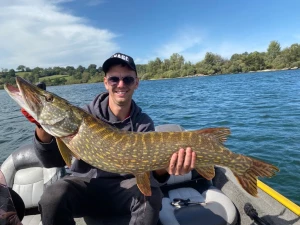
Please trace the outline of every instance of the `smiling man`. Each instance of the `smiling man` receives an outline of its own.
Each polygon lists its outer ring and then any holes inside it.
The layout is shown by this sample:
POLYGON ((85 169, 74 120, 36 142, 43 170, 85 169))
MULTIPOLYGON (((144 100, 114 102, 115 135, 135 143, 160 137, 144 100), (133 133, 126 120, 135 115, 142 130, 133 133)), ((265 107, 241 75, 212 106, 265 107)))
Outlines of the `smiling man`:
MULTIPOLYGON (((92 216, 100 217, 109 215, 114 216, 125 214, 132 215, 129 224, 157 224, 161 207, 162 195, 161 191, 159 187, 166 182, 170 174, 178 175, 187 173, 194 168, 196 156, 194 152, 189 148, 185 149, 181 149, 170 158, 170 164, 168 168, 152 171, 150 179, 151 185, 152 196, 146 197, 137 189, 136 181, 133 175, 129 174, 122 174, 110 173, 93 167, 81 160, 75 160, 72 165, 71 170, 74 176, 69 176, 57 181, 46 189, 43 194, 39 203, 39 208, 41 212, 43 225, 64 225, 75 224, 73 217, 92 216)), ((133 60, 130 56, 120 53, 116 53, 104 62, 103 66, 103 70, 105 74, 104 83, 107 92, 99 94, 90 104, 85 107, 85 110, 105 122, 113 126, 123 130, 135 132, 143 132, 154 131, 154 124, 150 117, 141 110, 132 99, 134 91, 138 88, 139 82, 135 64, 133 60)), ((60 154, 55 140, 51 135, 47 133, 37 124, 34 141, 35 150, 38 157, 45 167, 57 167, 64 166, 65 163, 60 154)))

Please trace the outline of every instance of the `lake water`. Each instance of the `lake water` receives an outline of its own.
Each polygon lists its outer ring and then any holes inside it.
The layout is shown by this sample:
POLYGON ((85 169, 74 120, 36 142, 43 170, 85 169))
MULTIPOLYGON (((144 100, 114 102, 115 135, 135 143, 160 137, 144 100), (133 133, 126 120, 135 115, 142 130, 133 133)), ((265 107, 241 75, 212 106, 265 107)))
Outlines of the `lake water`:
MULTIPOLYGON (((270 179, 263 179, 263 181, 296 203, 300 204, 299 177, 300 169, 300 70, 284 71, 201 77, 163 80, 145 81, 140 82, 139 88, 134 95, 134 99, 141 108, 152 117, 156 125, 170 123, 180 124, 186 129, 192 130, 208 127, 226 126, 231 128, 232 133, 225 145, 233 151, 262 159, 279 167, 280 171, 276 176, 270 179)), ((22 115, 18 106, 8 95, 5 91, 0 90, 0 165, 9 154, 23 144, 31 142, 35 126, 27 121, 22 115)), ((82 106, 88 103, 100 92, 105 90, 102 83, 96 84, 86 84, 51 87, 47 89, 67 99, 75 105, 82 106)))

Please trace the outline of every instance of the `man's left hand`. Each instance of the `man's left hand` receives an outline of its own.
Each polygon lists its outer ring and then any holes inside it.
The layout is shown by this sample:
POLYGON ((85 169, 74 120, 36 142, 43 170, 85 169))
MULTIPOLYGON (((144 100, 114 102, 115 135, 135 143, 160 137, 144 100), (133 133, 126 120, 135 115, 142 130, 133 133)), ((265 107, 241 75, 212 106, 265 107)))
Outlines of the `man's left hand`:
POLYGON ((174 153, 171 158, 169 166, 167 169, 167 172, 171 175, 183 175, 190 172, 191 170, 195 168, 196 157, 196 153, 192 151, 193 150, 189 147, 185 148, 187 149, 180 148, 178 152, 174 153))
MULTIPOLYGON (((169 167, 165 169, 162 169, 154 171, 154 175, 158 180, 160 177, 164 177, 169 173, 171 175, 183 175, 188 173, 193 169, 195 168, 196 157, 196 153, 192 151, 193 150, 189 147, 185 148, 187 149, 180 148, 178 152, 173 153, 170 160, 169 167)), ((163 179, 159 182, 164 182, 165 177, 163 179)))

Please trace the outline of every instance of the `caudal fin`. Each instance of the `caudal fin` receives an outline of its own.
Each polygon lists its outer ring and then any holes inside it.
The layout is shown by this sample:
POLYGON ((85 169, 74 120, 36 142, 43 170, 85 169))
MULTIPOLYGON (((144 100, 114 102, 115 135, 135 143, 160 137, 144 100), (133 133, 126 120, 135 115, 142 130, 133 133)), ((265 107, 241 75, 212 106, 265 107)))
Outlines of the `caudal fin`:
POLYGON ((252 160, 252 164, 250 168, 245 171, 243 175, 238 175, 233 171, 234 174, 243 188, 250 194, 253 196, 257 196, 257 177, 267 177, 269 178, 275 175, 279 170, 276 166, 273 165, 256 159, 250 158, 252 160))

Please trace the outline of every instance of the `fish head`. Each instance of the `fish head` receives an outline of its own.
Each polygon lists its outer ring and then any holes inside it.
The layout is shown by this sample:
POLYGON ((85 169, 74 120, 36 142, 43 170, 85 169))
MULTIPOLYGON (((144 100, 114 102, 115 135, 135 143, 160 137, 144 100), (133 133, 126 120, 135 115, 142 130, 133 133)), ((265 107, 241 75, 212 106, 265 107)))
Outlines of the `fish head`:
POLYGON ((82 119, 81 118, 80 110, 76 107, 71 105, 68 101, 50 92, 41 89, 20 77, 16 77, 16 81, 17 87, 9 84, 5 84, 4 88, 10 96, 13 99, 17 102, 19 106, 23 108, 42 126, 45 131, 53 136, 58 137, 63 137, 75 134, 79 127, 82 119))

